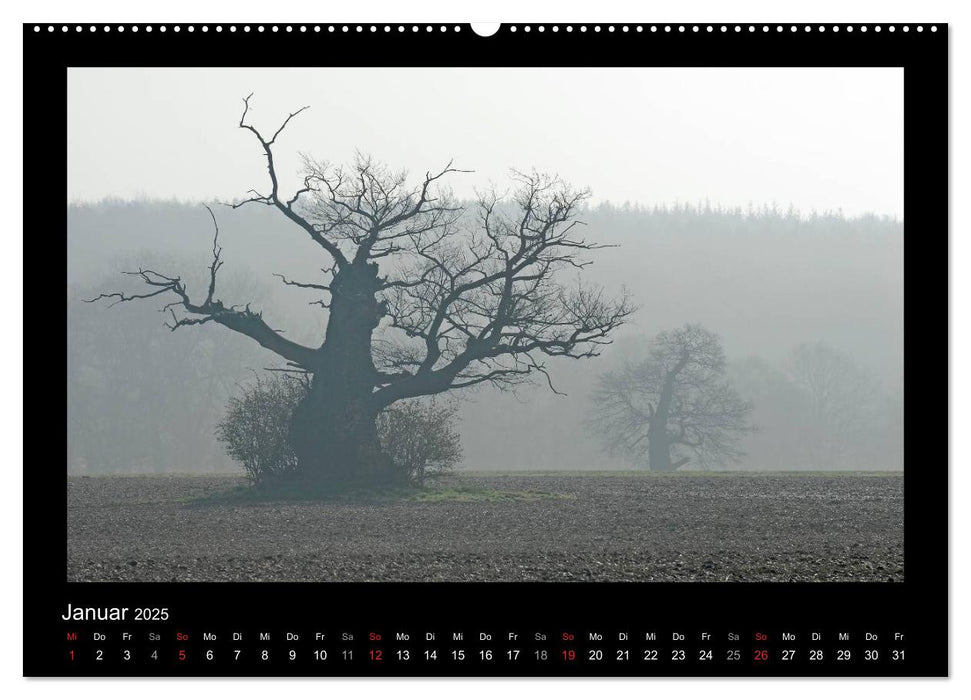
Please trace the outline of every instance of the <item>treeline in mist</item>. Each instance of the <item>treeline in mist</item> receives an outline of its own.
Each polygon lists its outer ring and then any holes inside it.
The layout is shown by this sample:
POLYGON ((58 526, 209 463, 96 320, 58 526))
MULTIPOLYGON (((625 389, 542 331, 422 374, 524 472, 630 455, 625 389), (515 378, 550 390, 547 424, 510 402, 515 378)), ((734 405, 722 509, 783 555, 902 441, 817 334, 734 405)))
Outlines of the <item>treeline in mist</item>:
MULTIPOLYGON (((902 469, 903 225, 898 221, 876 216, 846 218, 837 213, 815 215, 771 207, 733 209, 688 205, 651 208, 603 204, 584 212, 584 239, 618 246, 595 252, 585 277, 614 291, 624 284, 641 308, 599 359, 547 363, 554 387, 565 396, 552 393, 543 378, 510 394, 489 388, 460 392, 465 469, 594 469, 642 467, 644 462, 630 456, 607 454, 588 430, 592 392, 601 373, 643 353, 648 337, 686 323, 699 323, 721 336, 729 361, 729 375, 738 393, 753 403, 752 421, 759 429, 743 437, 741 462, 716 466, 747 469, 902 469), (822 396, 808 377, 821 366, 841 378, 830 393, 822 396)), ((280 367, 275 357, 251 341, 213 324, 168 330, 162 298, 114 306, 84 303, 102 292, 136 288, 120 271, 148 267, 183 276, 191 289, 203 290, 212 245, 210 216, 200 203, 107 201, 69 206, 68 255, 68 467, 73 473, 233 471, 237 468, 223 453, 213 434, 230 396, 268 367, 280 367)), ((313 245, 269 208, 216 209, 225 266, 220 273, 219 297, 229 304, 253 304, 271 325, 298 342, 317 345, 322 339, 327 317, 312 295, 279 285, 272 273, 311 281, 324 263, 313 245)))

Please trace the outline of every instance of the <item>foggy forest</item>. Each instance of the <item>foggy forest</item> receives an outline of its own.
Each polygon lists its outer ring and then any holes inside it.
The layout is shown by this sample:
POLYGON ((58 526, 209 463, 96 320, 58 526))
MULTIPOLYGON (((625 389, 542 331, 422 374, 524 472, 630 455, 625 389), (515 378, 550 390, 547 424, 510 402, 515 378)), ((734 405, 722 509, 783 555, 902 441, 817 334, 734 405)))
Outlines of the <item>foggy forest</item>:
MULTIPOLYGON (((596 391, 604 379, 644 360, 657 334, 696 323, 716 335, 724 348, 726 381, 751 409, 733 452, 702 462, 687 459, 682 469, 795 470, 902 470, 903 224, 892 217, 809 212, 758 202, 743 208, 724 208, 704 202, 657 205, 603 202, 583 205, 577 214, 586 240, 609 246, 595 251, 582 278, 615 293, 624 290, 637 308, 594 358, 548 358, 545 375, 502 391, 488 383, 447 393, 455 403, 462 454, 457 470, 647 470, 647 448, 620 449, 597 427, 596 391)), ((231 399, 284 364, 250 339, 211 323, 171 331, 159 300, 117 305, 85 303, 108 290, 135 288, 118 273, 140 267, 178 271, 190 291, 206 289, 212 255, 212 221, 204 203, 141 199, 70 203, 68 210, 68 474, 225 473, 239 470, 214 435, 231 399)), ((281 285, 278 276, 307 280, 320 275, 321 258, 279 213, 265 207, 232 208, 211 204, 219 225, 222 260, 219 281, 222 297, 247 302, 293 342, 319 344, 328 318, 316 290, 281 285)), ((376 348, 384 330, 377 327, 376 348)))

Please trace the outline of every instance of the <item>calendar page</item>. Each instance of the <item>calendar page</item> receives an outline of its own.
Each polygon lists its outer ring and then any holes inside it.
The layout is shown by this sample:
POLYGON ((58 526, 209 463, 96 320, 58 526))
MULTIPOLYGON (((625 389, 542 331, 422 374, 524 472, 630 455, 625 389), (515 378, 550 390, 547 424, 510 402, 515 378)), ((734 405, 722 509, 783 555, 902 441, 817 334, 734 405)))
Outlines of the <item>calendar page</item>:
POLYGON ((947 441, 930 439, 928 414, 946 414, 947 24, 530 24, 520 25, 277 24, 25 25, 25 208, 46 215, 43 230, 24 225, 27 257, 48 260, 46 283, 26 293, 27 332, 51 349, 55 376, 66 368, 66 392, 26 391, 29 432, 65 456, 25 463, 25 676, 947 676, 947 441), (41 299, 62 321, 33 312, 41 299))

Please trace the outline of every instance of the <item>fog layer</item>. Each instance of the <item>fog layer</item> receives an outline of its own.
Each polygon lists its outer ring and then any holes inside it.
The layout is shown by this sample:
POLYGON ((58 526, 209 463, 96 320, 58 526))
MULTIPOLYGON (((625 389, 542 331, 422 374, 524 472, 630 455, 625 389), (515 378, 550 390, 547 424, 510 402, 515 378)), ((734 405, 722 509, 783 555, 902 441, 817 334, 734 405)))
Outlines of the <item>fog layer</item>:
MULTIPOLYGON (((641 308, 600 358, 549 362, 554 393, 543 378, 510 394, 488 388, 452 393, 460 399, 465 469, 581 469, 642 468, 642 458, 605 452, 589 429, 590 395, 600 373, 643 356, 650 338, 663 330, 696 322, 720 335, 729 361, 729 375, 739 393, 753 404, 752 421, 760 429, 742 438, 743 460, 721 468, 764 469, 902 469, 903 230, 901 222, 870 216, 805 215, 768 208, 724 211, 701 205, 649 209, 602 204, 583 213, 585 239, 618 246, 597 251, 584 277, 615 292, 625 285, 641 308), (799 347, 823 348, 841 361, 861 389, 831 400, 822 410, 803 383, 798 366, 799 347)), ((81 300, 132 285, 120 272, 144 266, 183 276, 191 290, 201 290, 211 256, 212 233, 209 215, 201 204, 148 201, 114 201, 68 207, 69 469, 77 473, 126 472, 206 472, 234 470, 212 434, 229 397, 265 368, 280 368, 279 360, 252 341, 213 324, 168 331, 161 298, 117 305, 85 303, 81 300)), ((315 296, 279 285, 273 273, 311 280, 327 262, 301 232, 269 208, 217 208, 225 266, 220 272, 220 298, 227 304, 253 304, 270 324, 298 342, 314 346, 322 341, 327 311, 311 304, 315 296)))

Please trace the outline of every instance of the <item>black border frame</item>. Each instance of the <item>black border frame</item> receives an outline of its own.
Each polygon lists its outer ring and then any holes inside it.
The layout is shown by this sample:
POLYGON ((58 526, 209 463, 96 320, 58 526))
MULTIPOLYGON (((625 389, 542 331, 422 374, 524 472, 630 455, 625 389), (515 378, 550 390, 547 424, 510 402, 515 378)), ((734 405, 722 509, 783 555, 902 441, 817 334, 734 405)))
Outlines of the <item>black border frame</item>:
MULTIPOLYGON (((51 183, 66 195, 67 66, 386 66, 762 66, 801 67, 898 66, 904 69, 905 133, 905 211, 922 222, 905 236, 905 530, 906 576, 902 583, 380 583, 368 584, 178 583, 67 583, 66 578, 66 486, 55 455, 66 453, 66 434, 49 432, 49 397, 25 395, 25 445, 36 445, 38 435, 52 448, 50 460, 24 460, 24 675, 411 675, 858 676, 939 676, 948 674, 948 455, 945 441, 922 439, 921 417, 912 406, 946 406, 946 363, 931 357, 947 326, 948 128, 948 25, 867 25, 781 25, 720 24, 625 25, 516 25, 486 39, 453 24, 384 29, 382 25, 303 25, 222 25, 154 25, 112 25, 110 34, 100 25, 42 25, 24 24, 24 210, 46 212, 47 225, 66 236, 66 207, 51 207, 51 183), (907 662, 791 663, 701 664, 618 665, 505 663, 373 664, 362 660, 326 668, 251 663, 235 665, 165 660, 153 666, 68 664, 62 613, 69 600, 77 606, 168 606, 173 618, 157 627, 167 635, 179 630, 229 629, 355 632, 362 657, 369 631, 383 632, 389 651, 395 631, 481 632, 546 631, 553 651, 565 645, 552 636, 575 630, 579 657, 587 631, 683 630, 690 640, 697 630, 738 630, 747 650, 756 631, 767 634, 774 650, 783 631, 852 632, 851 647, 860 649, 863 632, 906 633, 907 662), (940 365, 934 381, 926 368, 940 365)), ((50 292, 24 288, 34 307, 39 295, 64 314, 65 325, 50 324, 50 316, 25 313, 25 339, 65 352, 66 307, 55 281, 66 283, 66 248, 24 226, 25 261, 40 255, 52 263, 50 292)), ((471 657, 480 645, 467 642, 471 657)))

